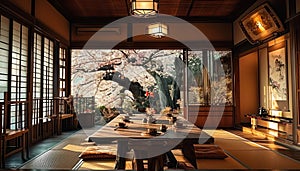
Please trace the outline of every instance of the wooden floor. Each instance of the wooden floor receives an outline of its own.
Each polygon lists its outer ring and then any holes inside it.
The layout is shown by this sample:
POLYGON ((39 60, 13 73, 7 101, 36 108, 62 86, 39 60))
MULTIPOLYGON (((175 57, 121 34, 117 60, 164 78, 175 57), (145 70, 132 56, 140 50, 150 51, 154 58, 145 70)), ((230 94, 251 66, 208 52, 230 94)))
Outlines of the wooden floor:
MULTIPOLYGON (((290 148, 277 144, 272 141, 268 140, 261 136, 257 136, 237 130, 218 130, 216 131, 206 131, 209 133, 215 138, 215 143, 224 149, 224 151, 230 156, 225 160, 198 160, 199 169, 206 169, 210 170, 221 169, 295 169, 300 170, 300 152, 298 149, 290 148)), ((31 147, 31 161, 24 162, 19 160, 15 160, 17 156, 6 159, 6 167, 14 169, 16 168, 25 169, 65 169, 69 170, 81 160, 77 157, 83 149, 79 146, 89 134, 89 130, 80 130, 74 133, 70 133, 66 136, 60 138, 58 137, 53 137, 53 141, 58 142, 55 144, 47 147, 47 143, 43 146, 41 146, 42 143, 36 145, 40 148, 31 147), (52 157, 54 162, 47 162, 52 157), (71 160, 67 163, 61 159, 71 160)), ((87 169, 94 169, 101 170, 100 166, 104 166, 103 170, 108 170, 113 169, 114 163, 113 161, 107 162, 101 162, 97 161, 95 162, 82 164, 79 168, 86 170, 87 169)), ((175 156, 180 160, 180 155, 175 156)), ((51 142, 51 138, 46 141, 51 142)), ((130 161, 128 165, 130 167, 130 161)))

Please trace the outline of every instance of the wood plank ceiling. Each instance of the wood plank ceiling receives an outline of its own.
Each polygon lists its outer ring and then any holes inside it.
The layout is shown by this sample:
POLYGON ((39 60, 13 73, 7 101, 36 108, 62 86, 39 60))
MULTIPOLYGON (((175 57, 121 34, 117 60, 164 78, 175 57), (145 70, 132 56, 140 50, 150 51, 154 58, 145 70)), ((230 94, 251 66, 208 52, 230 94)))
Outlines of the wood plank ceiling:
MULTIPOLYGON (((252 5, 257 0, 159 0, 159 13, 166 14, 182 18, 186 20, 194 19, 207 21, 212 20, 214 21, 219 20, 233 21, 237 17, 246 9, 252 5)), ((84 20, 87 21, 97 18, 108 19, 113 19, 125 17, 129 15, 130 7, 130 0, 47 0, 57 9, 72 23, 84 20)))
MULTIPOLYGON (((74 48, 82 48, 94 33, 102 27, 119 19, 130 15, 130 0, 48 0, 57 10, 69 20, 72 28, 72 38, 71 47, 74 48)), ((159 0, 159 13, 174 16, 182 19, 190 23, 231 23, 238 17, 248 8, 258 0, 159 0)), ((157 39, 147 35, 142 35, 131 37, 129 38, 114 48, 138 48, 142 49, 149 48, 162 48, 164 47, 171 48, 186 47, 179 42, 175 41, 167 36, 160 39, 157 39)), ((214 42, 214 46, 226 47, 230 47, 232 43, 223 41, 219 42, 214 42)), ((103 48, 107 48, 105 43, 102 42, 103 48)), ((100 47, 97 42, 94 47, 100 47)), ((113 36, 108 38, 109 40, 113 38, 113 36)), ((132 34, 130 31, 126 34, 132 34)))

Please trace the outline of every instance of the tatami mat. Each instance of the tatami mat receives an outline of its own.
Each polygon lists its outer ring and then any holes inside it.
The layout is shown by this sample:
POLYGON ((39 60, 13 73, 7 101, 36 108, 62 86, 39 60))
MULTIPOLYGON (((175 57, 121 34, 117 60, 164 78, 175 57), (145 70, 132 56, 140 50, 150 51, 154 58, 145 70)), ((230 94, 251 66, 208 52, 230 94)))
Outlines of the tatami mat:
MULTIPOLYGON (((243 166, 244 166, 248 169, 281 169, 279 170, 286 169, 295 169, 300 170, 300 162, 290 158, 268 148, 262 146, 256 143, 243 138, 224 130, 206 130, 206 132, 215 138, 215 144, 220 146, 227 154, 238 162, 243 166)), ((213 161, 210 163, 206 162, 209 166, 217 163, 219 161, 213 161)), ((223 167, 226 168, 225 165, 219 164, 223 167)), ((210 167, 206 169, 211 169, 210 167)), ((202 170, 202 165, 201 168, 202 170)))
POLYGON ((84 133, 76 133, 67 138, 62 142, 54 147, 53 149, 58 150, 58 149, 62 149, 66 146, 70 144, 75 145, 80 145, 81 143, 86 141, 87 135, 84 133))
POLYGON ((74 167, 79 160, 78 155, 81 153, 64 150, 50 150, 32 160, 27 163, 22 167, 19 169, 38 169, 45 170, 50 169, 69 170, 74 167))
POLYGON ((79 155, 86 147, 80 145, 83 141, 84 143, 87 136, 84 132, 80 130, 73 134, 68 137, 54 147, 48 151, 32 159, 24 164, 20 169, 43 169, 41 170, 48 169, 60 169, 69 170, 73 168, 78 162, 80 160, 79 155))
MULTIPOLYGON (((238 169, 278 169, 282 170, 287 169, 295 169, 300 170, 300 162, 279 153, 270 149, 236 135, 224 130, 203 130, 215 138, 215 144, 221 147, 229 157, 224 159, 198 159, 197 162, 198 169, 203 170, 208 170, 225 169, 229 170, 238 169)), ((69 170, 73 168, 80 160, 78 156, 86 147, 81 145, 81 143, 86 141, 87 136, 84 131, 79 131, 72 135, 50 150, 28 162, 22 167, 19 169, 48 169, 69 170)), ((92 169, 101 170, 112 170, 115 164, 113 160, 106 161, 104 160, 94 160, 96 161, 83 162, 79 169, 82 170, 92 169)), ((126 165, 126 169, 131 167, 131 161, 126 165)), ((174 154, 180 156, 178 152, 174 154)))
POLYGON ((236 169, 247 169, 243 165, 231 157, 228 157, 224 159, 197 159, 197 169, 203 170, 208 170, 225 169, 231 169, 229 170, 236 169))
MULTIPOLYGON (((83 162, 83 163, 79 169, 77 170, 114 170, 115 165, 115 161, 113 160, 90 160, 92 161, 83 162)), ((132 170, 132 161, 126 161, 125 169, 128 170, 132 170)))
POLYGON ((292 159, 290 159, 279 154, 273 151, 269 151, 257 149, 258 150, 239 150, 229 151, 229 153, 249 168, 252 169, 277 169, 281 170, 290 169, 295 169, 299 170, 300 168, 300 163, 292 159))
MULTIPOLYGON (((237 161, 229 156, 227 158, 223 159, 197 159, 197 169, 202 170, 210 170, 227 169, 231 170, 234 169, 247 169, 237 161)), ((181 150, 177 149, 176 150, 172 150, 172 152, 175 156, 178 162, 188 162, 187 159, 184 158, 182 153, 181 150)))
POLYGON ((215 138, 215 144, 219 145, 221 148, 228 151, 229 150, 247 150, 249 151, 258 149, 263 150, 267 150, 269 149, 265 148, 262 147, 258 144, 245 140, 235 140, 225 139, 215 138))

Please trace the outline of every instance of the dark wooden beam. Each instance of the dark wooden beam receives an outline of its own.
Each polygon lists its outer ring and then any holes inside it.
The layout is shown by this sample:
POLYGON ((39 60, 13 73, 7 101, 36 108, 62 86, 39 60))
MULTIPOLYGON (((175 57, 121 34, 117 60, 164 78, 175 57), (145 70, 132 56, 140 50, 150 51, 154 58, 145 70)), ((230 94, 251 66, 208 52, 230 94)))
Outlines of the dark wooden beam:
MULTIPOLYGON (((115 42, 89 42, 89 47, 87 48, 102 49, 189 49, 185 45, 180 42, 175 42, 177 41, 171 42, 154 42, 156 41, 150 42, 130 42, 124 41, 117 44, 117 45, 112 48, 111 48, 114 43, 115 45, 115 42)), ((227 41, 213 41, 209 43, 211 43, 215 49, 222 50, 226 50, 231 49, 233 48, 232 43, 233 42, 227 41)), ((75 41, 71 43, 71 49, 83 49, 87 42, 85 41, 75 41)), ((203 46, 207 45, 207 42, 202 42, 203 46)), ((201 48, 201 42, 197 42, 199 45, 201 48)), ((192 42, 190 43, 194 43, 196 42, 192 42)))
POLYGON ((23 11, 15 5, 8 0, 1 0, 0 7, 0 14, 1 14, 5 16, 11 18, 13 18, 19 22, 26 25, 26 26, 31 25, 34 23, 35 19, 29 14, 23 11))
POLYGON ((58 34, 54 31, 42 23, 37 20, 35 24, 35 27, 34 27, 36 31, 38 31, 44 35, 46 35, 48 37, 58 41, 59 42, 67 46, 71 45, 70 44, 70 42, 60 35, 58 34))
POLYGON ((195 0, 192 0, 192 1, 188 10, 187 16, 189 17, 191 12, 194 5, 195 0))
POLYGON ((236 7, 239 9, 235 9, 233 13, 232 12, 231 17, 232 15, 231 20, 234 21, 240 16, 249 8, 258 1, 256 0, 246 0, 248 1, 243 0, 241 1, 240 2, 236 7))
POLYGON ((69 23, 72 19, 72 15, 71 17, 67 10, 65 9, 64 9, 60 2, 62 1, 58 0, 48 0, 49 3, 55 8, 57 8, 55 9, 59 11, 58 12, 62 14, 68 21, 69 19, 69 23))
POLYGON ((130 3, 129 5, 128 0, 124 0, 126 4, 126 6, 128 17, 130 14, 130 3))
MULTIPOLYGON (((92 26, 99 25, 103 26, 111 23, 116 21, 120 19, 123 17, 79 17, 77 18, 72 20, 71 23, 73 25, 81 25, 92 26)), ((183 20, 189 23, 231 23, 232 21, 232 19, 227 17, 189 17, 184 16, 180 17, 176 17, 183 20)), ((148 23, 152 21, 154 22, 156 21, 155 18, 150 18, 146 20, 143 18, 135 18, 133 17, 126 20, 126 23, 143 23, 147 22, 148 23)), ((178 20, 174 19, 167 19, 167 21, 174 22, 178 22, 178 20)), ((164 16, 159 16, 162 18, 164 18, 164 16)))

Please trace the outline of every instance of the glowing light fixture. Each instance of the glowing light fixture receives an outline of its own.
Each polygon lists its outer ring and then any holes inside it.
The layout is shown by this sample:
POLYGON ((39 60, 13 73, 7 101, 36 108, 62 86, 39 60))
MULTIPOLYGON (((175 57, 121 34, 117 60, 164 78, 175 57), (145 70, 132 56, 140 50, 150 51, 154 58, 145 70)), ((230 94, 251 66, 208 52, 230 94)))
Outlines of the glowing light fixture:
POLYGON ((255 44, 259 44, 269 40, 272 38, 276 38, 284 32, 284 27, 282 23, 277 15, 268 3, 259 6, 259 7, 243 17, 240 21, 240 26, 247 39, 248 39, 250 43, 255 44))
POLYGON ((155 16, 158 12, 158 1, 160 0, 131 0, 131 13, 133 16, 142 17, 146 17, 155 16))
POLYGON ((147 33, 152 36, 156 38, 160 38, 166 36, 168 33, 168 26, 162 23, 154 23, 149 25, 148 25, 147 29, 147 33))

